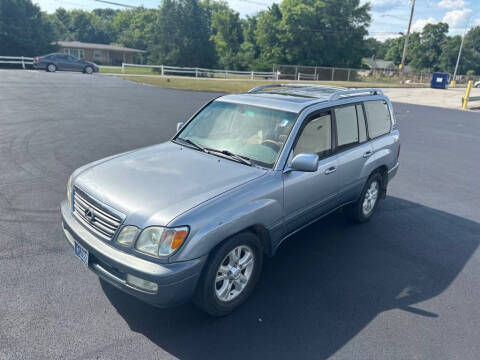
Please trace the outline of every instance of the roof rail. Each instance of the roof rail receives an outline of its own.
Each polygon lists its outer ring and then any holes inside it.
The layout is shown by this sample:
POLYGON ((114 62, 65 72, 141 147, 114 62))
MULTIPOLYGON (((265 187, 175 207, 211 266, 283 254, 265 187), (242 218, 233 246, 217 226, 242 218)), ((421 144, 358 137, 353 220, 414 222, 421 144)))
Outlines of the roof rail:
POLYGON ((268 89, 275 88, 283 87, 290 88, 325 88, 325 89, 329 88, 330 89, 335 87, 324 85, 313 84, 287 83, 280 83, 278 84, 271 84, 263 85, 253 88, 247 92, 250 93, 257 93, 268 89))
POLYGON ((360 88, 358 89, 340 90, 331 95, 329 99, 330 101, 337 100, 343 97, 355 96, 368 95, 383 95, 383 91, 377 88, 360 88))

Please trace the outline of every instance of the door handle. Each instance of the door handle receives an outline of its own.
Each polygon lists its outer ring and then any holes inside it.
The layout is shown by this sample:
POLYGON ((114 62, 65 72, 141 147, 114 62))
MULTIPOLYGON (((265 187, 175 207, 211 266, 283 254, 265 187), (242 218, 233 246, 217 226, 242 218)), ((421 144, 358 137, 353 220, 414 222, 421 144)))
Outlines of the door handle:
POLYGON ((365 158, 366 158, 370 157, 373 153, 373 151, 368 151, 364 153, 363 156, 365 158))
POLYGON ((324 174, 327 175, 328 175, 335 172, 337 169, 337 168, 333 166, 325 170, 324 174))

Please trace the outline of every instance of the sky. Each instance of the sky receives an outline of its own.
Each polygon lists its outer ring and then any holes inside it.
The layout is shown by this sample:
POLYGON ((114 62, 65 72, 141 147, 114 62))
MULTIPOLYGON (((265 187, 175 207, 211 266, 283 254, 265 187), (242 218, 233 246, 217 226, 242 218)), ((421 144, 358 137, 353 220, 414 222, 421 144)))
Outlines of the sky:
MULTIPOLYGON (((449 24, 451 34, 462 34, 468 22, 468 28, 480 24, 480 0, 416 0, 414 16, 412 26, 412 31, 421 31, 426 24, 431 23, 445 22, 449 24)), ((398 36, 398 32, 405 32, 408 25, 411 0, 360 0, 362 4, 368 2, 372 5, 372 21, 369 30, 370 35, 382 41, 386 39, 398 36)), ((104 4, 95 0, 34 0, 44 11, 51 12, 60 7, 67 9, 79 8, 86 10, 91 10, 95 8, 112 8, 121 9, 122 7, 104 4)), ((274 2, 280 2, 272 0, 228 0, 229 5, 243 16, 250 15, 266 9, 274 2)), ((143 5, 148 8, 153 8, 159 6, 160 0, 110 0, 108 1, 137 6, 143 5)))

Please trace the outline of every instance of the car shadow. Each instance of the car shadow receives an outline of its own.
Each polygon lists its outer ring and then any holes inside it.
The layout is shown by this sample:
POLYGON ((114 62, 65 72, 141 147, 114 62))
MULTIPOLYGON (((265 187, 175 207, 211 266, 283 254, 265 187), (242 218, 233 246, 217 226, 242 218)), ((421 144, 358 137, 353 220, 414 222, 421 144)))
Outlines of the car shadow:
POLYGON ((165 351, 180 359, 250 359, 265 358, 286 359, 327 358, 336 352, 374 319, 379 313, 393 309, 408 311, 423 317, 434 318, 443 316, 414 305, 440 294, 450 285, 479 245, 480 224, 463 218, 398 198, 389 197, 379 205, 377 214, 367 225, 349 225, 340 213, 333 214, 300 232, 283 244, 274 258, 266 259, 260 282, 250 299, 235 312, 225 318, 212 318, 190 304, 170 309, 160 309, 147 305, 103 282, 102 287, 107 297, 132 330, 143 334, 165 351))

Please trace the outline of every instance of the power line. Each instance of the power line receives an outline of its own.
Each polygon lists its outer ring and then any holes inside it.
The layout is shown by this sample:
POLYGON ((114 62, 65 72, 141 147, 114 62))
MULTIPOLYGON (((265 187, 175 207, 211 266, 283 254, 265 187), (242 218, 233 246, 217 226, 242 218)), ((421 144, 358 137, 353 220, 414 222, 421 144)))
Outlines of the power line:
POLYGON ((136 6, 125 4, 114 2, 103 0, 94 0, 94 1, 108 4, 113 5, 120 6, 128 8, 136 8, 139 6, 136 6))

